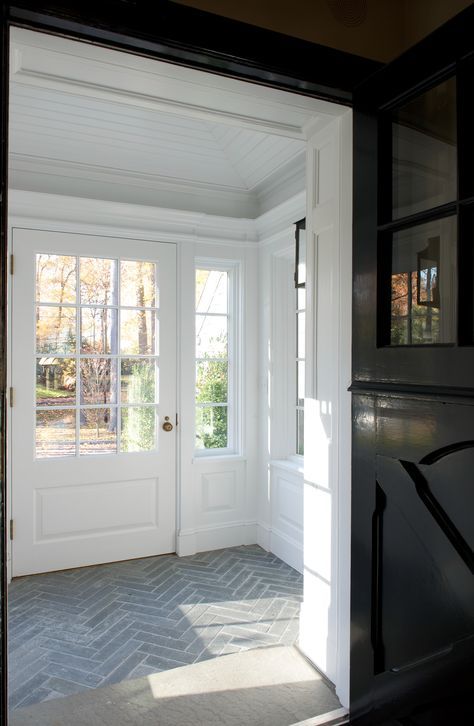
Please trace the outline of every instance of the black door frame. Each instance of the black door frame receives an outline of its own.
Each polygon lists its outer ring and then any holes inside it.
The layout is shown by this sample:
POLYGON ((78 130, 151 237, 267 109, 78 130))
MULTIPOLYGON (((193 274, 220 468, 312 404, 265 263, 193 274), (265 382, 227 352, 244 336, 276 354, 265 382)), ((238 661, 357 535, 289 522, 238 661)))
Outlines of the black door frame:
POLYGON ((348 106, 352 105, 353 91, 359 83, 381 67, 377 62, 176 4, 167 0, 151 3, 146 0, 114 0, 55 2, 17 0, 2 3, 2 23, 1 46, 3 69, 0 90, 1 114, 0 119, 0 423, 1 536, 3 544, 0 555, 1 579, 1 659, 0 722, 7 725, 7 576, 6 559, 8 531, 6 513, 6 348, 7 333, 6 302, 8 263, 7 209, 8 189, 8 144, 9 28, 15 26, 71 38, 217 74, 259 84, 348 106))

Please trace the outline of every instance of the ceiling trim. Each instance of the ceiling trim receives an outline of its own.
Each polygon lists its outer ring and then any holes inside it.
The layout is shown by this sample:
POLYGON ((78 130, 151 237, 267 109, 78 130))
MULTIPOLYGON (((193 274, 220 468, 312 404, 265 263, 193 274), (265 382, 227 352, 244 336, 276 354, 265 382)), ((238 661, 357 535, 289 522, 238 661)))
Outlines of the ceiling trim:
POLYGON ((255 219, 241 219, 195 212, 149 207, 144 205, 113 202, 12 189, 9 193, 9 226, 39 228, 54 231, 76 231, 82 233, 115 235, 121 237, 180 243, 198 242, 233 247, 257 247, 269 245, 289 229, 290 236, 293 223, 305 215, 306 193, 302 192, 255 219))
POLYGON ((11 153, 9 161, 10 167, 10 186, 14 189, 62 194, 64 189, 76 196, 85 197, 92 195, 94 199, 101 199, 120 202, 130 201, 138 204, 197 212, 202 211, 208 214, 252 218, 258 215, 258 200, 256 195, 250 191, 232 187, 188 180, 183 180, 163 176, 51 158, 17 153, 11 153))
POLYGON ((205 73, 123 53, 53 36, 47 36, 14 27, 11 38, 10 71, 12 83, 49 89, 127 105, 239 127, 299 140, 305 140, 304 127, 310 124, 324 125, 343 112, 342 107, 328 102, 252 85, 241 81, 213 76, 205 73))
POLYGON ((227 246, 255 247, 258 239, 255 220, 234 218, 197 212, 151 207, 142 205, 65 196, 13 189, 9 193, 9 222, 11 226, 25 226, 53 230, 74 230, 82 233, 109 234, 130 238, 148 239, 164 242, 202 242, 227 246))

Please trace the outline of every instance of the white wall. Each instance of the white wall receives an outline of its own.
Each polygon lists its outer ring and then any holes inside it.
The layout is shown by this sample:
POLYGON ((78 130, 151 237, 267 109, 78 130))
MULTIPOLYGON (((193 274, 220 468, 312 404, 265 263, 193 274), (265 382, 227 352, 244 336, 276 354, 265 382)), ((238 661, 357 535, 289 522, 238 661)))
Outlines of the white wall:
POLYGON ((302 573, 303 569, 303 464, 301 457, 295 457, 295 394, 296 388, 295 365, 296 348, 294 266, 295 252, 294 223, 305 216, 305 194, 301 194, 286 203, 285 210, 281 209, 278 226, 268 218, 260 223, 259 265, 259 423, 258 502, 258 543, 264 548, 273 552, 290 565, 302 573))
POLYGON ((144 239, 176 244, 178 253, 178 392, 177 410, 179 415, 177 471, 177 532, 176 551, 183 556, 200 551, 244 544, 254 544, 257 540, 257 430, 258 411, 257 394, 257 333, 258 249, 255 222, 193 213, 149 208, 141 206, 10 190, 10 228, 21 226, 36 229, 117 236, 134 240, 144 239), (241 429, 239 450, 235 455, 213 456, 194 456, 194 410, 195 350, 194 313, 195 263, 198 258, 228 262, 237 267, 240 286, 238 303, 240 399, 237 403, 240 410, 241 429))

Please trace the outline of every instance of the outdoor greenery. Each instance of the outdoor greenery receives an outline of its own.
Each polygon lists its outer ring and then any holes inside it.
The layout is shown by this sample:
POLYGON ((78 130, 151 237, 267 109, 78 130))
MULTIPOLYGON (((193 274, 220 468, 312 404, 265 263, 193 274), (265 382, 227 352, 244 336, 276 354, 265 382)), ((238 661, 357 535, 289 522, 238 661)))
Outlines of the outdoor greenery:
POLYGON ((116 451, 118 407, 122 403, 121 424, 122 451, 141 451, 156 448, 155 406, 139 407, 144 403, 155 404, 155 313, 152 309, 156 300, 156 264, 150 262, 56 255, 38 254, 36 260, 36 402, 40 407, 37 416, 37 457, 75 455, 76 386, 79 390, 80 454, 104 453, 116 451), (119 338, 117 310, 106 306, 125 305, 119 338), (57 411, 58 405, 67 406, 67 410, 57 411), (94 405, 102 408, 87 408, 83 405, 94 405), (79 268, 79 290, 76 283, 79 268), (75 322, 80 324, 79 334, 75 322))
POLYGON ((198 355, 196 367, 196 448, 201 449, 220 449, 228 447, 228 405, 227 313, 228 273, 220 270, 196 269, 196 297, 197 327, 196 331, 198 355), (206 315, 213 312, 214 317, 206 315))
MULTIPOLYGON (((121 414, 122 419, 121 426, 121 449, 128 452, 150 450, 155 448, 155 407, 122 407, 121 414)), ((122 360, 122 401, 135 402, 153 402, 155 395, 155 374, 153 366, 136 363, 124 367, 122 360)))
MULTIPOLYGON (((226 403, 228 395, 228 368, 227 359, 220 361, 200 361, 197 365, 196 404, 217 403, 226 403)), ((198 406, 196 410, 196 435, 198 448, 226 448, 228 444, 228 435, 227 406, 198 406)))

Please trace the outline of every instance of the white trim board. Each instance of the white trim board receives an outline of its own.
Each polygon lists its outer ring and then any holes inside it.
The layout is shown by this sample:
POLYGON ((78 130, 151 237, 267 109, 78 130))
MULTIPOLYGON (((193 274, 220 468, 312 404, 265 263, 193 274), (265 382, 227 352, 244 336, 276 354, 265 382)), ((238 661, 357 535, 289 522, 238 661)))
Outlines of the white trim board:
POLYGON ((167 113, 184 115, 297 139, 305 139, 304 127, 322 127, 341 114, 341 107, 335 104, 216 75, 115 50, 18 28, 12 28, 11 59, 11 73, 16 83, 45 88, 62 90, 74 94, 115 101, 142 108, 159 109, 167 113))
POLYGON ((254 248, 258 245, 267 245, 283 234, 290 234, 293 240, 292 224, 304 215, 305 193, 301 192, 256 219, 244 219, 189 211, 91 199, 11 189, 9 193, 9 219, 12 226, 32 226, 53 231, 66 230, 81 233, 96 233, 99 226, 108 237, 114 235, 147 239, 159 237, 160 241, 202 243, 254 248))

